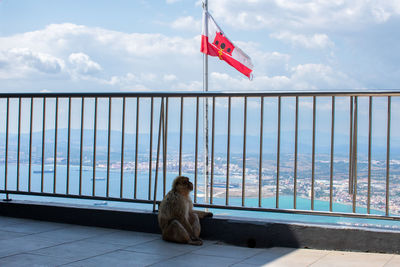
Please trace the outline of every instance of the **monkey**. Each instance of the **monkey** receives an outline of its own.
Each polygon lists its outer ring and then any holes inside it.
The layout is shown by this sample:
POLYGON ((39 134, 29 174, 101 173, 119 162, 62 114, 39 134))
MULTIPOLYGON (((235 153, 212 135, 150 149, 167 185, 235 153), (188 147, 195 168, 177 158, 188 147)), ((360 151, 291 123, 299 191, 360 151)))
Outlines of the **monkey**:
POLYGON ((160 204, 158 215, 158 220, 162 233, 163 240, 173 242, 195 245, 202 245, 202 241, 199 236, 201 231, 200 220, 205 217, 211 217, 214 215, 210 212, 206 212, 193 210, 193 204, 189 194, 193 189, 193 184, 190 182, 188 177, 182 176, 177 176, 172 183, 172 189, 169 191, 160 204))

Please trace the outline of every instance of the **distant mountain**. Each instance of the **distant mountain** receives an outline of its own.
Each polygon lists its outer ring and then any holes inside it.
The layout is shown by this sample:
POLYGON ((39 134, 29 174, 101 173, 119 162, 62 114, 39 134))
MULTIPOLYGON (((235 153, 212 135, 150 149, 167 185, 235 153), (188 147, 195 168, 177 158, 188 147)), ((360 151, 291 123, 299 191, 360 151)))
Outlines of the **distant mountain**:
MULTIPOLYGON (((312 132, 300 131, 298 137, 298 150, 300 154, 311 154, 312 148, 312 132)), ((98 130, 96 134, 96 149, 98 157, 106 157, 108 141, 108 130, 98 130)), ((122 131, 111 131, 110 146, 112 159, 118 160, 120 158, 122 131)), ((293 132, 282 132, 280 150, 282 154, 292 154, 294 151, 294 136, 293 132)), ((335 134, 335 155, 348 154, 349 148, 349 136, 341 134, 335 134)), ((80 152, 80 139, 81 131, 78 129, 71 129, 70 142, 71 154, 71 158, 79 158, 80 152)), ((330 135, 316 134, 316 154, 330 154, 330 135)), ((263 143, 263 153, 268 154, 275 154, 277 145, 277 136, 272 133, 264 134, 263 143)), ((66 155, 68 140, 68 129, 58 129, 57 138, 57 149, 59 154, 66 155)), ((136 138, 135 134, 125 134, 125 154, 126 160, 133 160, 135 147, 136 138)), ((94 137, 93 130, 84 130, 83 137, 83 155, 92 154, 94 137)), ((222 155, 226 154, 227 135, 216 135, 214 142, 215 155, 222 155)), ((259 153, 259 136, 248 135, 246 141, 246 152, 249 155, 259 153)), ((54 130, 45 130, 45 147, 46 157, 52 157, 54 152, 54 130)), ((232 135, 230 139, 230 150, 232 155, 237 154, 241 154, 243 150, 243 136, 232 135)), ((178 153, 180 140, 179 133, 168 133, 167 140, 169 154, 178 153)), ((42 132, 34 132, 32 135, 32 149, 33 157, 41 157, 42 132)), ((185 154, 189 153, 193 154, 195 147, 195 134, 184 134, 182 152, 185 154)), ((147 133, 139 134, 138 152, 149 154, 150 137, 147 133)), ((386 155, 386 139, 378 138, 373 139, 373 153, 376 155, 386 155)), ((15 134, 9 134, 9 152, 11 156, 17 149, 18 136, 15 134)), ((398 156, 400 151, 400 138, 392 138, 391 143, 391 156, 398 156)), ((358 148, 359 154, 367 154, 368 150, 368 142, 367 138, 360 137, 358 143, 358 148)), ((29 134, 21 134, 21 152, 29 152, 29 134)), ((156 154, 158 132, 153 132, 153 154, 156 154)), ((3 132, 0 136, 0 151, 4 151, 5 143, 5 135, 3 132)), ((203 139, 201 135, 199 137, 199 154, 203 149, 203 139)), ((210 133, 209 140, 209 151, 211 152, 212 137, 210 133)))

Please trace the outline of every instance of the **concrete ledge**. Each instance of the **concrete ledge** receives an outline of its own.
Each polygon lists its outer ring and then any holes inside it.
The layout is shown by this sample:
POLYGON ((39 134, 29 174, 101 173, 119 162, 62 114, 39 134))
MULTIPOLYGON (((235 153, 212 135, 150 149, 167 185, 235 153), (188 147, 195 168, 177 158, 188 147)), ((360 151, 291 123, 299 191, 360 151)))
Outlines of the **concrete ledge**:
POLYGON ((83 205, 38 202, 13 200, 8 202, 0 202, 0 215, 22 218, 27 218, 46 221, 92 226, 112 228, 153 233, 159 233, 157 218, 156 214, 149 211, 128 209, 104 207, 98 207, 83 205))
POLYGON ((370 252, 391 253, 400 254, 400 232, 375 229, 370 229, 355 227, 338 227, 330 225, 311 225, 296 223, 287 223, 262 221, 252 221, 235 218, 214 218, 216 219, 202 221, 202 234, 204 238, 219 240, 236 245, 254 247, 273 247, 278 246, 282 247, 307 248, 333 250, 370 252))
MULTIPOLYGON (((254 247, 272 247, 277 246, 299 248, 306 248, 387 253, 400 253, 400 232, 375 229, 368 229, 356 227, 340 227, 329 225, 311 225, 296 223, 277 222, 264 220, 252 220, 240 218, 218 216, 202 220, 202 237, 206 239, 217 240, 236 245, 254 247)), ((160 233, 157 221, 157 214, 149 211, 104 207, 99 207, 53 203, 44 203, 25 201, 12 201, 10 202, 0 202, 0 215, 14 217, 26 218, 49 221, 84 225, 89 226, 105 227, 153 233, 160 233)))

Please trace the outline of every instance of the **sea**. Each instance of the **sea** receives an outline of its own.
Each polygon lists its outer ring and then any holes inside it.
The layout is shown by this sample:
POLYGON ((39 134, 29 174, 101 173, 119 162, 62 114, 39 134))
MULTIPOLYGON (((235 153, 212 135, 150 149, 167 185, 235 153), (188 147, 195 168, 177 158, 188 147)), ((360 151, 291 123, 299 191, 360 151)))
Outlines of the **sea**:
MULTIPOLYGON (((67 166, 58 164, 55 171, 53 164, 44 166, 44 171, 42 180, 42 165, 31 164, 31 192, 42 192, 53 193, 54 187, 57 194, 66 194, 68 189, 68 194, 74 195, 93 196, 93 182, 95 190, 94 195, 105 197, 107 190, 107 167, 96 167, 95 177, 93 181, 93 167, 83 166, 81 172, 79 166, 70 165, 69 170, 69 178, 67 184, 67 166), (81 192, 78 191, 81 184, 81 192)), ((400 231, 400 221, 328 216, 308 215, 274 212, 233 210, 225 209, 208 209, 216 215, 220 216, 239 217, 251 219, 280 222, 286 222, 340 226, 358 226, 400 231)), ((60 203, 66 203, 99 206, 105 206, 118 208, 152 210, 152 204, 96 200, 73 198, 49 197, 17 194, 19 195, 10 195, 10 199, 60 203)), ((154 195, 155 171, 150 176, 148 171, 137 171, 136 199, 152 200, 154 195)), ((121 191, 121 168, 110 168, 109 175, 109 197, 119 198, 121 191)), ((135 174, 133 170, 123 170, 122 197, 133 199, 135 191, 135 174)), ((20 163, 19 172, 19 191, 28 191, 29 179, 29 165, 20 163)), ((9 163, 7 169, 7 190, 17 190, 17 164, 9 163)), ((279 195, 279 209, 293 209, 293 195, 279 195)), ((311 210, 311 200, 308 198, 297 197, 297 210, 311 210)), ((314 211, 329 211, 329 201, 314 199, 314 211)), ((332 211, 339 212, 352 213, 352 206, 334 202, 332 211)), ((163 200, 163 174, 159 171, 157 182, 157 200, 163 200)), ((276 197, 262 198, 262 208, 276 208, 276 197)), ((165 186, 166 192, 170 191, 171 183, 178 173, 167 172, 165 186)), ((245 207, 258 207, 258 198, 246 197, 245 202, 245 207)), ((3 164, 0 168, 0 189, 5 190, 5 168, 3 164)), ((242 206, 242 199, 238 197, 229 197, 229 206, 242 206)), ((225 197, 213 197, 213 204, 225 205, 225 197)), ((366 214, 368 210, 364 207, 357 207, 356 212, 362 214, 366 214)), ((201 193, 198 189, 197 203, 205 203, 201 193)), ((382 211, 371 210, 371 214, 385 215, 382 211)), ((204 187, 200 176, 198 184, 198 188, 204 187)), ((188 175, 192 181, 194 175, 188 175)), ((4 200, 5 194, 0 195, 4 200)))

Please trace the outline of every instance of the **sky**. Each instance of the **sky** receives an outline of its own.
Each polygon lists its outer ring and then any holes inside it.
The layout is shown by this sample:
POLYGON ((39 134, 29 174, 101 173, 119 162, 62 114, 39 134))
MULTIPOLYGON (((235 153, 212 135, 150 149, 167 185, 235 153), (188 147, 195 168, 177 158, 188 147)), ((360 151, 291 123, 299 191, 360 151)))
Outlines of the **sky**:
MULTIPOLYGON (((175 0, 130 1, 126 0, 85 0, 0 0, 0 92, 118 92, 141 91, 201 91, 203 87, 203 56, 200 52, 202 6, 201 1, 175 0)), ((209 0, 209 11, 227 36, 247 54, 252 58, 254 69, 252 81, 216 57, 209 59, 209 91, 219 91, 356 90, 400 89, 400 55, 399 51, 400 1, 391 0, 209 0)))

